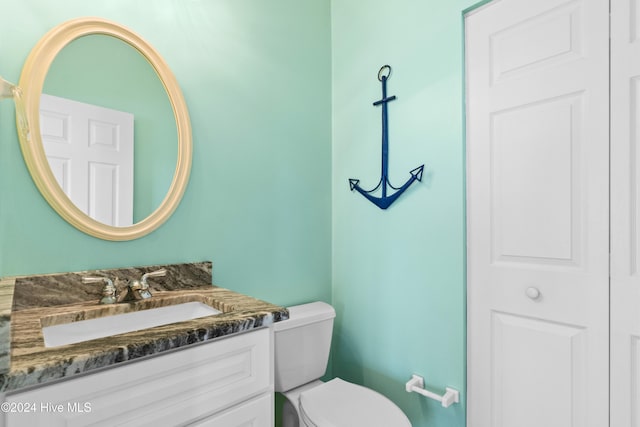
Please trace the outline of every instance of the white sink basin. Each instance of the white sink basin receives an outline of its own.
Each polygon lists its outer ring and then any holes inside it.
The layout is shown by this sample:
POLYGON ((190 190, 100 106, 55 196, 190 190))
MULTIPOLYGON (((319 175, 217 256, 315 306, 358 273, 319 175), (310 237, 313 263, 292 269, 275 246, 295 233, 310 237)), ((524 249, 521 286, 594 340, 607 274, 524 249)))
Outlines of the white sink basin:
POLYGON ((44 327, 42 329, 45 347, 53 347, 81 342, 154 327, 218 314, 222 312, 200 302, 188 302, 169 306, 144 310, 92 319, 44 327))

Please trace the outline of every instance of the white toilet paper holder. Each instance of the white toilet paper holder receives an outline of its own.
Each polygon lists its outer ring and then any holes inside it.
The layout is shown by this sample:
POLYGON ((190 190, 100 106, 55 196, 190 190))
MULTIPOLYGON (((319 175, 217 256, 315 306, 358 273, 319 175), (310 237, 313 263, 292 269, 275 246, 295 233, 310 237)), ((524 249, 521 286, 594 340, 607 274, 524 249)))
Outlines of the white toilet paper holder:
POLYGON ((446 409, 454 403, 459 403, 459 391, 449 387, 446 387, 446 391, 444 395, 440 395, 436 393, 424 389, 424 378, 414 374, 410 380, 406 384, 406 392, 415 392, 440 402, 446 409))

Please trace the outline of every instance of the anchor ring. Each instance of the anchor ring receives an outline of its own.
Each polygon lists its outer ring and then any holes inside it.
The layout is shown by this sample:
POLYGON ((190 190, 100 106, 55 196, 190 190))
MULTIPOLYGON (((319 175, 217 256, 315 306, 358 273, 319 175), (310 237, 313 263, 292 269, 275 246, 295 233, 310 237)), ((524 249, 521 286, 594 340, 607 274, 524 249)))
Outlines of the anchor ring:
POLYGON ((389 65, 385 65, 380 68, 380 69, 378 73, 378 80, 382 82, 384 78, 387 81, 391 74, 391 68, 389 65))

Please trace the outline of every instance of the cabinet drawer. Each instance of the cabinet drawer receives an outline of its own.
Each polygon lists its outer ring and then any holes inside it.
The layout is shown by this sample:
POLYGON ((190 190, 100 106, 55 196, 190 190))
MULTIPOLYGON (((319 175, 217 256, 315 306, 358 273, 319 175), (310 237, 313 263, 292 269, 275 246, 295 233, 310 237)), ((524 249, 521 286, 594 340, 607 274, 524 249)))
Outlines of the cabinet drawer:
POLYGON ((261 393, 274 391, 270 366, 272 362, 271 331, 265 328, 153 357, 95 373, 26 391, 8 395, 5 401, 19 405, 33 404, 34 412, 6 413, 6 426, 81 426, 89 424, 97 426, 140 426, 180 425, 230 407, 261 393))
POLYGON ((273 394, 268 394, 257 398, 205 419, 188 426, 191 427, 244 427, 248 426, 255 427, 272 427, 274 418, 273 410, 274 406, 273 398, 273 394))

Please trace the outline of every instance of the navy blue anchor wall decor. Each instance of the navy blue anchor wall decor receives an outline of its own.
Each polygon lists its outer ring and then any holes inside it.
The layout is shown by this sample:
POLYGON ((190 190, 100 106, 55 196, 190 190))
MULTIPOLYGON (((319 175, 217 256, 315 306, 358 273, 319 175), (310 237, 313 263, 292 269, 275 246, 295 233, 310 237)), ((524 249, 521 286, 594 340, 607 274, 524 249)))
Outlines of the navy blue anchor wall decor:
POLYGON ((385 65, 378 71, 378 79, 382 85, 382 99, 373 103, 374 106, 382 105, 382 167, 380 180, 374 188, 368 191, 361 188, 359 184, 360 179, 349 179, 349 183, 351 191, 356 190, 366 198, 381 209, 386 209, 406 190, 416 181, 421 182, 424 168, 424 164, 410 171, 411 176, 401 187, 395 187, 390 183, 388 175, 388 158, 389 154, 387 104, 391 101, 395 100, 396 96, 387 97, 387 82, 391 74, 391 66, 385 65), (381 195, 378 197, 372 194, 381 188, 381 195), (389 189, 396 191, 391 194, 388 194, 389 189))

